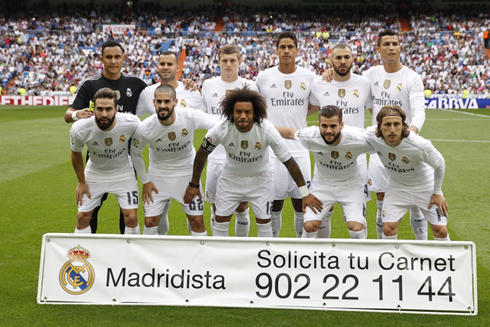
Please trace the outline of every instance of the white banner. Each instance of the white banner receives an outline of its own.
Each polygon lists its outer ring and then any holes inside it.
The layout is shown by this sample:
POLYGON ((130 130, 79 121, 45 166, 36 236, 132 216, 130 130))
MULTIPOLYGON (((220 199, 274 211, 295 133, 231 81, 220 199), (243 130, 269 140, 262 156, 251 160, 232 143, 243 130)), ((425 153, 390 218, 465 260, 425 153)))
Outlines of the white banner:
POLYGON ((129 30, 133 35, 136 27, 135 24, 117 24, 109 25, 103 24, 102 27, 103 30, 103 34, 108 34, 111 30, 114 35, 120 35, 124 34, 125 31, 129 29, 129 30))
POLYGON ((246 238, 189 237, 169 236, 165 237, 104 235, 46 234, 43 238, 37 303, 59 304, 164 305, 277 308, 428 313, 477 315, 476 256, 475 245, 471 242, 441 242, 320 239, 310 240, 282 238, 276 239, 246 238))

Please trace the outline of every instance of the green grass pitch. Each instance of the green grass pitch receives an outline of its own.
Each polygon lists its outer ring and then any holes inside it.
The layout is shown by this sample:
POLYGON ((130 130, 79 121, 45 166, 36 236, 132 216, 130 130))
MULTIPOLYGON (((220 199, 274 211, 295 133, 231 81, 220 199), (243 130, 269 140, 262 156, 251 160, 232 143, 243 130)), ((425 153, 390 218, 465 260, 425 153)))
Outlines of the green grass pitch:
MULTIPOLYGON (((0 177, 0 326, 50 326, 79 324, 98 326, 112 325, 123 326, 149 325, 178 326, 336 326, 389 326, 490 326, 490 246, 489 203, 490 195, 490 110, 427 110, 427 119, 421 134, 432 141, 446 159, 446 174, 443 189, 449 204, 449 232, 452 240, 473 241, 477 248, 479 315, 475 317, 442 315, 429 315, 291 310, 141 306, 104 306, 38 305, 36 301, 42 235, 46 233, 73 233, 75 226, 76 205, 75 200, 76 178, 70 161, 69 132, 70 125, 63 121, 64 107, 20 107, 0 106, 0 134, 1 138, 0 177)), ((115 197, 110 196, 100 212, 99 233, 118 233, 118 210, 115 197)), ((187 235, 186 222, 180 206, 173 202, 170 213, 170 235, 187 235)), ((332 225, 332 238, 349 238, 347 229, 341 218, 341 209, 336 207, 332 225)), ((283 215, 282 237, 294 237, 292 207, 287 199, 283 215)), ((368 205, 369 238, 375 238, 375 204, 373 200, 368 205)), ((403 221, 399 235, 399 239, 414 239, 408 221, 403 221)), ((195 139, 196 148, 200 143, 205 131, 197 131, 195 139)), ((206 206, 205 219, 209 231, 209 207, 206 206)), ((139 211, 139 225, 143 226, 143 210, 139 211)), ((316 124, 316 115, 308 118, 311 124, 316 124)), ((256 229, 252 223, 251 236, 256 235, 256 229)))

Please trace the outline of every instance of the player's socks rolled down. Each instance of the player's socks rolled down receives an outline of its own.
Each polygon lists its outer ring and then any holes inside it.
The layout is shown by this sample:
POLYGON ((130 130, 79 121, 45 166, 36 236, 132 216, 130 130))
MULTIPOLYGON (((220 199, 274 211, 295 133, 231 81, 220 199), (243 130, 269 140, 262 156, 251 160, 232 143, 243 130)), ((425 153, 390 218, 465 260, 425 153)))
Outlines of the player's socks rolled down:
POLYGON ((397 234, 392 236, 387 236, 383 234, 383 239, 394 240, 398 239, 397 238, 397 234))
POLYGON ((193 232, 192 230, 191 235, 194 236, 208 236, 207 233, 207 231, 201 232, 193 232))
POLYGON ((446 238, 434 238, 435 241, 450 241, 450 238, 448 233, 446 238))
POLYGON ((351 239, 365 239, 366 237, 365 230, 363 229, 359 231, 353 231, 349 230, 349 233, 351 237, 351 239))
POLYGON ((376 222, 376 226, 378 239, 383 239, 383 230, 382 213, 382 209, 383 201, 379 201, 378 199, 377 204, 376 222))
POLYGON ((213 227, 212 225, 212 230, 213 236, 228 237, 229 235, 229 228, 230 222, 219 222, 215 221, 213 227))
POLYGON ((298 238, 302 238, 304 219, 304 215, 302 212, 298 212, 294 211, 294 225, 296 233, 296 237, 298 238))
POLYGON ((257 237, 273 237, 272 224, 271 222, 267 222, 269 223, 261 224, 257 224, 257 228, 258 232, 257 237))
POLYGON ((329 211, 322 219, 322 221, 318 231, 317 236, 319 238, 330 238, 331 234, 331 218, 333 214, 333 211, 329 211))
POLYGON ((272 211, 271 214, 271 220, 273 237, 279 237, 280 232, 282 223, 282 211, 272 211))
POLYGON ((90 225, 85 228, 81 229, 77 229, 77 227, 75 230, 75 234, 91 234, 92 232, 91 227, 90 225))
POLYGON ((303 229, 302 237, 300 238, 317 238, 318 231, 316 232, 311 232, 309 233, 307 232, 303 229))
POLYGON ((150 227, 144 226, 143 233, 143 235, 158 235, 158 226, 150 227))
POLYGON ((410 224, 417 240, 427 240, 428 236, 427 225, 427 223, 423 214, 421 210, 417 207, 412 207, 410 210, 410 224))
POLYGON ((137 225, 137 226, 133 228, 126 226, 125 229, 125 233, 123 234, 130 235, 139 235, 141 233, 140 230, 139 225, 137 225))
POLYGON ((248 237, 249 234, 250 224, 249 210, 248 207, 245 211, 241 212, 234 211, 236 219, 235 224, 235 235, 239 237, 248 237))

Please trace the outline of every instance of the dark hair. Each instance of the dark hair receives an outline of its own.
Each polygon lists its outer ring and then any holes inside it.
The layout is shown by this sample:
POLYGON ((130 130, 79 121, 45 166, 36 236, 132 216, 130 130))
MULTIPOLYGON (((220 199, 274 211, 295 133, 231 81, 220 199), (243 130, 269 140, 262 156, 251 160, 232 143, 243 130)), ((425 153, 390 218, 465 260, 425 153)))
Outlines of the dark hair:
POLYGON ((335 49, 346 49, 347 47, 352 54, 352 50, 350 46, 346 44, 342 43, 339 43, 337 44, 332 48, 331 52, 332 54, 335 49))
POLYGON ((227 55, 236 53, 239 60, 241 59, 241 53, 237 46, 236 46, 232 44, 227 44, 225 45, 219 49, 218 56, 219 61, 221 59, 221 55, 227 55))
POLYGON ((319 119, 320 121, 320 117, 331 118, 335 116, 338 116, 339 119, 339 123, 341 123, 343 118, 343 114, 342 109, 336 106, 332 105, 326 105, 319 110, 319 119))
POLYGON ((381 132, 381 125, 384 117, 389 116, 396 116, 401 118, 403 123, 403 128, 401 138, 407 138, 410 132, 408 124, 406 122, 406 114, 401 107, 397 106, 386 106, 381 108, 376 117, 377 127, 375 133, 377 137, 384 138, 381 132))
POLYGON ((178 63, 179 59, 178 60, 178 56, 175 52, 167 50, 168 51, 165 51, 161 52, 159 56, 164 56, 173 55, 175 58, 176 63, 178 63))
POLYGON ((234 122, 233 115, 236 102, 251 102, 254 110, 254 114, 253 121, 259 123, 265 118, 267 117, 267 104, 265 99, 257 92, 249 89, 248 86, 241 88, 237 88, 229 92, 224 96, 220 102, 220 106, 223 110, 222 116, 226 118, 229 122, 234 122))
POLYGON ((382 38, 385 36, 396 36, 399 42, 399 37, 398 33, 390 29, 389 29, 381 31, 378 35, 377 44, 378 47, 380 47, 382 38))
POLYGON ((117 103, 118 97, 116 92, 110 88, 105 87, 98 90, 95 94, 93 98, 94 106, 95 104, 97 99, 113 99, 114 101, 115 108, 117 111, 117 103))
POLYGON ((124 55, 125 52, 124 49, 120 43, 116 42, 113 40, 109 40, 105 42, 104 42, 102 46, 102 55, 103 55, 105 48, 112 47, 119 47, 124 55))
POLYGON ((162 84, 156 88, 154 92, 154 96, 155 95, 158 93, 170 93, 171 96, 174 101, 176 98, 176 92, 175 88, 171 85, 167 84, 162 84))
POLYGON ((282 39, 284 39, 288 38, 293 40, 296 48, 298 47, 298 40, 295 33, 294 33, 290 31, 285 31, 287 32, 282 32, 277 38, 276 43, 276 47, 279 47, 279 44, 282 39))

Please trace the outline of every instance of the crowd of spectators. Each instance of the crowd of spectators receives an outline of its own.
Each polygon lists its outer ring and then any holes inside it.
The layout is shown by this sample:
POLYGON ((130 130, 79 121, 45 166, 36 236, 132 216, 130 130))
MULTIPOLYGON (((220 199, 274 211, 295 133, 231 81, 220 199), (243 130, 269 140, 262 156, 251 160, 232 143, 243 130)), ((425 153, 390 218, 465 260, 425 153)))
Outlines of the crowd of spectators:
POLYGON ((136 12, 122 12, 102 6, 76 5, 67 7, 62 5, 54 10, 58 14, 12 14, 0 18, 0 85, 7 86, 3 91, 14 95, 22 86, 29 95, 43 95, 55 92, 65 92, 85 78, 101 71, 100 45, 111 36, 121 43, 128 53, 124 71, 141 77, 150 84, 157 82, 156 65, 159 50, 185 51, 186 59, 182 68, 183 77, 192 79, 200 86, 205 79, 220 75, 216 52, 222 44, 234 43, 241 49, 243 61, 240 67, 240 75, 254 80, 259 71, 278 64, 278 60, 274 42, 276 33, 288 30, 297 31, 299 38, 298 64, 319 74, 329 67, 329 49, 337 42, 350 44, 356 59, 353 71, 360 73, 380 62, 375 50, 378 30, 389 28, 399 31, 403 48, 401 61, 421 75, 427 88, 434 94, 461 94, 465 89, 476 95, 488 97, 490 87, 490 62, 484 49, 483 32, 490 27, 490 11, 477 7, 435 9, 425 6, 409 13, 411 32, 402 32, 397 10, 390 6, 338 6, 266 7, 257 9, 246 6, 228 7, 223 13, 223 33, 214 32, 218 18, 214 7, 201 7, 190 10, 176 7, 164 8, 144 5, 136 12), (134 24, 138 28, 120 35, 100 34, 102 24, 134 24))

